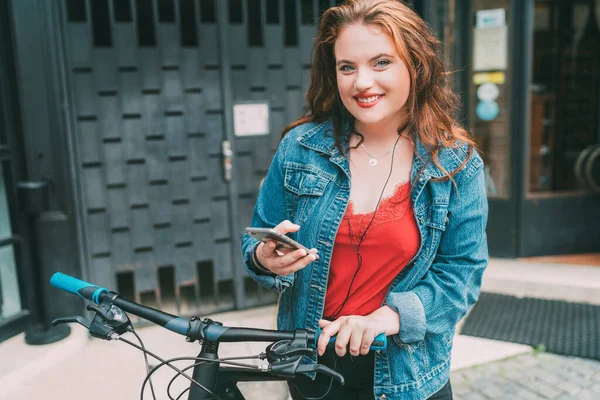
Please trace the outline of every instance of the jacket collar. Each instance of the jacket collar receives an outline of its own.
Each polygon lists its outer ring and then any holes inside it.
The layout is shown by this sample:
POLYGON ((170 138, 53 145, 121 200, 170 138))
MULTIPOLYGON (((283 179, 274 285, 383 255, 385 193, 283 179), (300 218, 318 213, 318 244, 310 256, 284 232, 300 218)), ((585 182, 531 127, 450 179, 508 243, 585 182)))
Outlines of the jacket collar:
MULTIPOLYGON (((307 124, 306 131, 300 134, 297 140, 299 143, 308 148, 324 154, 329 155, 331 160, 338 165, 345 156, 339 150, 335 144, 333 120, 330 118, 320 123, 314 122, 307 124)), ((420 170, 423 176, 430 177, 440 178, 444 176, 443 172, 437 168, 431 159, 431 152, 423 145, 418 136, 415 139, 415 153, 411 176, 411 181, 420 170)), ((343 131, 345 136, 342 142, 342 147, 346 152, 348 148, 348 139, 350 132, 350 123, 345 121, 343 131)), ((443 166, 443 157, 440 156, 440 162, 443 166)))
MULTIPOLYGON (((300 135, 299 134, 298 141, 304 146, 327 155, 334 156, 342 155, 335 144, 333 120, 330 118, 320 123, 313 122, 308 124, 308 130, 300 135)), ((342 141, 342 148, 347 151, 349 133, 350 133, 349 124, 345 122, 343 130, 345 135, 345 140, 342 141)))

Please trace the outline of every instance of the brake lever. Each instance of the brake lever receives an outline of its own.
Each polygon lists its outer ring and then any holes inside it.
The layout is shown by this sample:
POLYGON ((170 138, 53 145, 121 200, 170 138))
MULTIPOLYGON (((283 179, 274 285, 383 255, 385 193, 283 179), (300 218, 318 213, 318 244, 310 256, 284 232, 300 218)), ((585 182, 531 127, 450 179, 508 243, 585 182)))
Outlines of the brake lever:
POLYGON ((309 356, 314 354, 316 350, 312 348, 304 347, 295 347, 291 341, 287 340, 283 340, 270 344, 266 349, 267 360, 272 363, 278 361, 282 361, 298 356, 306 355, 309 356))
POLYGON ((114 329, 104 324, 101 320, 97 313, 92 322, 84 318, 79 316, 75 316, 58 318, 52 321, 52 326, 64 323, 71 323, 76 322, 80 324, 86 328, 92 337, 94 337, 106 340, 113 340, 117 339, 117 337, 114 329))
POLYGON ((343 376, 337 372, 328 367, 324 365, 318 364, 303 364, 299 365, 295 372, 299 373, 314 372, 321 373, 325 375, 329 376, 337 380, 342 387, 345 383, 345 380, 343 376))
POLYGON ((92 337, 108 340, 116 340, 121 335, 129 330, 131 322, 125 312, 113 304, 114 300, 117 296, 111 292, 106 295, 99 307, 89 303, 85 309, 94 312, 95 315, 91 321, 82 317, 76 316, 60 318, 55 319, 52 323, 53 326, 63 323, 69 323, 76 322, 87 328, 92 337))
POLYGON ((126 332, 131 323, 125 312, 111 303, 105 305, 103 301, 100 307, 90 304, 87 305, 86 310, 95 312, 96 314, 92 323, 92 328, 95 323, 100 322, 96 320, 99 316, 101 323, 113 329, 116 333, 120 335, 126 332))
POLYGON ((309 348, 298 348, 296 349, 292 349, 287 351, 285 354, 286 357, 293 357, 299 355, 312 355, 315 353, 315 349, 309 348))

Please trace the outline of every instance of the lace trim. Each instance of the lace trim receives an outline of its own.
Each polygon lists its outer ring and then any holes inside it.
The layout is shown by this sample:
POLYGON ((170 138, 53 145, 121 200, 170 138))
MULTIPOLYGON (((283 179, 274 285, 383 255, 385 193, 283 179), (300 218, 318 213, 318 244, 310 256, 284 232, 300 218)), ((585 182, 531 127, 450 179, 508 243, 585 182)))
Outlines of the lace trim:
MULTIPOLYGON (((374 219, 369 229, 370 230, 377 226, 387 222, 399 220, 403 218, 410 206, 410 181, 405 181, 397 184, 391 196, 382 199, 374 219)), ((350 235, 353 243, 357 243, 373 217, 374 211, 366 214, 354 214, 354 203, 349 201, 347 210, 343 218, 349 226, 350 235)))

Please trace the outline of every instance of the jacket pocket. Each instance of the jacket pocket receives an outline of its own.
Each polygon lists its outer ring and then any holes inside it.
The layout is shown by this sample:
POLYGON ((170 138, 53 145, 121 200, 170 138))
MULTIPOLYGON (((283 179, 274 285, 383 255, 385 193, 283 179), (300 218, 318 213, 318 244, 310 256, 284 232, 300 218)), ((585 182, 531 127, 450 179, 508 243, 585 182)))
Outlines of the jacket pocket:
POLYGON ((440 242, 441 237, 446 229, 448 221, 448 204, 434 202, 430 209, 429 217, 427 220, 426 224, 430 229, 430 244, 428 254, 433 254, 436 252, 440 242))
POLYGON ((431 208, 430 217, 427 223, 430 227, 443 231, 445 231, 448 220, 448 204, 440 204, 434 203, 431 208))
POLYGON ((413 385, 419 387, 446 369, 450 361, 451 353, 450 354, 451 345, 447 344, 448 339, 447 334, 430 336, 428 334, 423 341, 410 344, 405 343, 395 339, 397 335, 393 336, 394 340, 392 346, 388 340, 388 350, 390 361, 391 374, 392 380, 395 385, 413 385))
POLYGON ((401 342, 397 337, 398 335, 392 335, 392 342, 388 341, 388 346, 387 350, 389 367, 390 367, 390 377, 393 385, 416 385, 420 375, 417 357, 417 346, 401 342))
POLYGON ((298 223, 304 223, 311 214, 324 193, 326 188, 331 181, 333 177, 326 173, 310 165, 296 163, 290 162, 286 162, 284 183, 286 190, 287 202, 286 200, 288 216, 293 216, 293 222, 298 223))

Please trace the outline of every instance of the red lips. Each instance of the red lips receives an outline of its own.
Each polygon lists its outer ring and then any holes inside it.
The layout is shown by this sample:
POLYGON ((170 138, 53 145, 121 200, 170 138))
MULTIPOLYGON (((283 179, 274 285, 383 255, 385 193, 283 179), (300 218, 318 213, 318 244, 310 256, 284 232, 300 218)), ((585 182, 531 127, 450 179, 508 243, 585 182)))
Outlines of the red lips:
POLYGON ((362 94, 358 94, 355 96, 355 100, 358 106, 362 108, 369 108, 375 106, 380 100, 384 96, 376 93, 364 93, 362 94), (359 99, 368 99, 373 97, 379 97, 375 100, 367 103, 363 102, 360 102, 359 99))

